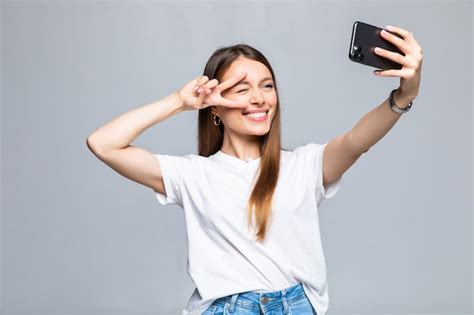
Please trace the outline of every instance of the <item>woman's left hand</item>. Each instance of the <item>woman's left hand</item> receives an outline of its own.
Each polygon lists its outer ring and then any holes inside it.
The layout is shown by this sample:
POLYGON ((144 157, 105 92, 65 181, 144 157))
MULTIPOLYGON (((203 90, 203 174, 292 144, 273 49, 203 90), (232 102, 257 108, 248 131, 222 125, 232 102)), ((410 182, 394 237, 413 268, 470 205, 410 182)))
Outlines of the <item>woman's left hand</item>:
POLYGON ((374 50, 376 54, 388 59, 389 59, 402 65, 400 70, 393 69, 377 71, 373 73, 378 76, 391 77, 400 77, 400 92, 409 99, 413 99, 418 95, 420 84, 422 62, 423 58, 422 49, 412 33, 399 27, 392 26, 392 27, 387 26, 386 29, 394 33, 401 35, 404 38, 400 38, 388 32, 382 31, 381 37, 398 47, 406 55, 404 56, 396 52, 383 49, 378 47, 374 50))

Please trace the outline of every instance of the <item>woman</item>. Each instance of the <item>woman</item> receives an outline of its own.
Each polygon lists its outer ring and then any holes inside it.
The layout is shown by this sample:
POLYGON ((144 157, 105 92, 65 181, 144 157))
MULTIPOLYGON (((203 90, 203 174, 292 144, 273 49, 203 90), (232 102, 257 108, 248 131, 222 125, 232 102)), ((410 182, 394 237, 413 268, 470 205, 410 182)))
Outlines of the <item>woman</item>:
MULTIPOLYGON (((153 189, 160 204, 178 204, 185 212, 188 247, 188 272, 196 287, 183 314, 287 314, 325 314, 329 306, 325 261, 321 244, 317 209, 323 199, 333 197, 340 187, 342 175, 358 158, 387 133, 402 114, 390 105, 389 98, 362 118, 352 130, 324 144, 309 143, 291 151, 280 149, 280 106, 275 75, 267 59, 257 50, 247 45, 241 44, 216 50, 207 63, 203 75, 194 79, 175 92, 161 100, 126 113, 100 128, 87 138, 88 146, 96 156, 123 176, 153 189), (187 110, 199 110, 198 153, 181 156, 154 154, 129 144, 146 129, 176 114, 187 110)), ((401 70, 385 70, 377 75, 402 77, 400 86, 391 96, 397 107, 405 109, 418 94, 422 57, 421 49, 411 33, 398 27, 392 27, 391 31, 401 34, 402 39, 391 34, 381 35, 404 51, 405 56, 384 50, 376 53, 404 65, 401 70)))

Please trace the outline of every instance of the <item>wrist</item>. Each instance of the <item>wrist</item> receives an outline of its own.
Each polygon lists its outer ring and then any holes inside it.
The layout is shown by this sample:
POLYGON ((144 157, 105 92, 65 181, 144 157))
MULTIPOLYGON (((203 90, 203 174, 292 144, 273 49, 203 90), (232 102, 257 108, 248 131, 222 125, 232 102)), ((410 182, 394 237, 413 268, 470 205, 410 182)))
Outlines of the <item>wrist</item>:
POLYGON ((169 96, 172 100, 175 107, 178 112, 184 111, 185 109, 183 105, 183 101, 179 92, 180 91, 176 91, 169 96))
POLYGON ((397 106, 398 107, 403 109, 407 108, 411 101, 412 102, 415 98, 416 97, 412 97, 402 92, 403 91, 399 88, 394 92, 393 97, 395 102, 397 106))

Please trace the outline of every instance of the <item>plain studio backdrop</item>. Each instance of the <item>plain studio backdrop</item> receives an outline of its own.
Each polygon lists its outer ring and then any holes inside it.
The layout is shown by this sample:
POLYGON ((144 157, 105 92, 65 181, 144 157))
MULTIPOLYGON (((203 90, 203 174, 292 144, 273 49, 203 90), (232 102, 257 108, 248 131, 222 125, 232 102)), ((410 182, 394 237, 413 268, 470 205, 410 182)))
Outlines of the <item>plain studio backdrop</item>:
MULTIPOLYGON (((320 212, 321 235, 328 269, 330 314, 415 314, 469 314, 472 310, 472 104, 472 2, 395 1, 346 1, 324 2, 294 1, 119 2, 105 1, 4 1, 1 5, 1 107, 1 254, 1 314, 181 314, 194 287, 186 271, 187 254, 184 213, 178 206, 161 206, 151 189, 124 178, 96 158, 85 145, 88 134, 123 113, 165 97, 201 73, 210 54, 219 47, 240 43, 250 44, 267 56, 275 71, 281 97, 283 146, 291 149, 311 142, 324 143, 351 129, 362 116, 382 102, 399 83, 399 78, 383 78, 372 75, 373 68, 349 61, 348 54, 353 21, 358 20, 382 27, 393 24, 413 32, 424 52, 420 92, 410 112, 402 116, 392 130, 345 173, 339 193, 323 203, 320 212)), ((197 112, 183 112, 147 130, 132 143, 153 152, 180 155, 197 152, 197 112)))

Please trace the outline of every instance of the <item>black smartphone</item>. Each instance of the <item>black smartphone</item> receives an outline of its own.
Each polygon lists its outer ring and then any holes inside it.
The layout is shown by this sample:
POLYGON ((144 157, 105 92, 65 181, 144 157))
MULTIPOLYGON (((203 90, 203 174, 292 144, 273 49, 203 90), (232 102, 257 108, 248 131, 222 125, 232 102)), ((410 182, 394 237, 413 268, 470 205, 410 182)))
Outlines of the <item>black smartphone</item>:
MULTIPOLYGON (((349 56, 349 60, 369 66, 384 70, 391 69, 401 69, 403 65, 376 54, 374 51, 375 46, 398 53, 405 57, 405 55, 398 47, 383 38, 381 34, 382 28, 377 27, 357 20, 353 25, 350 45, 349 56)), ((395 35, 400 38, 403 38, 401 36, 393 32, 386 30, 388 32, 395 35)))

